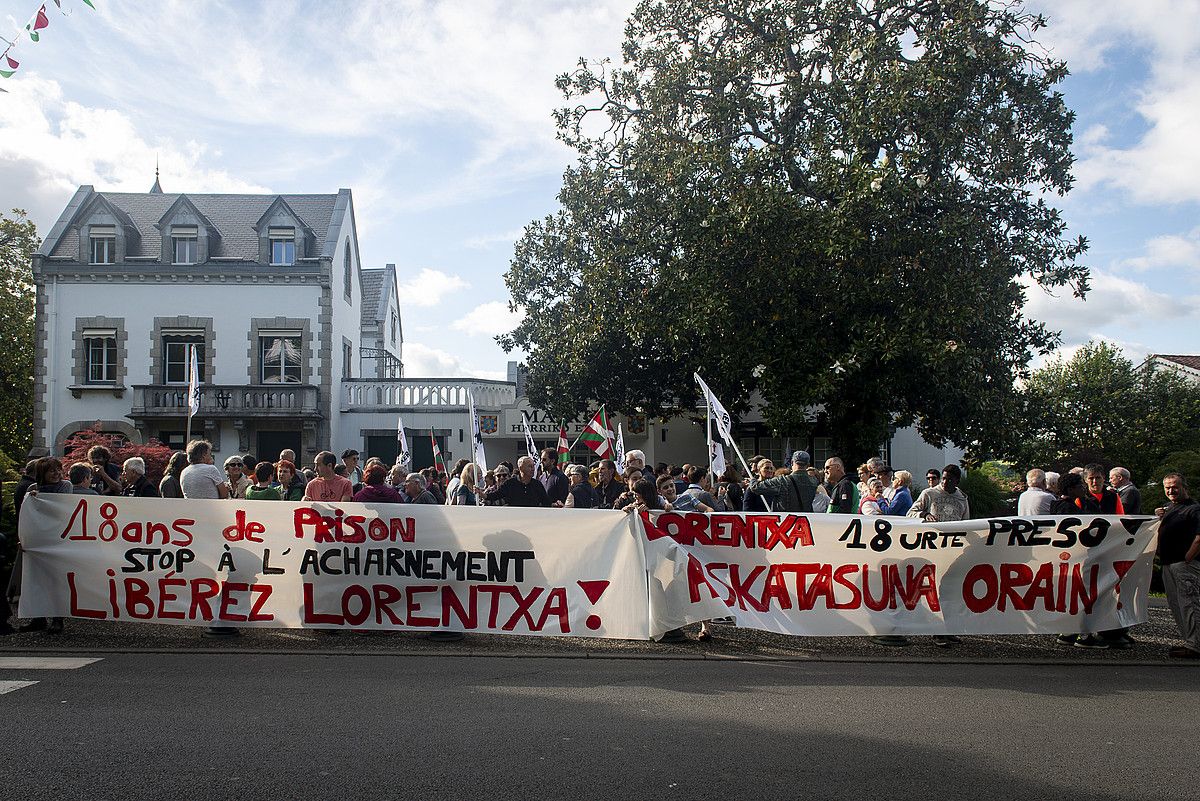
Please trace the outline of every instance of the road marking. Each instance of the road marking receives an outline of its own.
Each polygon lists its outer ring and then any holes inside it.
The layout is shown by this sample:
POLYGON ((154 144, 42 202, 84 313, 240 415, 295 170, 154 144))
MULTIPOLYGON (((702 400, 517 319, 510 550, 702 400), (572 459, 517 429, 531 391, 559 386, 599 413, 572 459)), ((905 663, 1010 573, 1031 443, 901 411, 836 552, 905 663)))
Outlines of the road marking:
POLYGON ((0 694, 4 694, 30 686, 38 683, 37 681, 21 680, 15 680, 11 681, 0 681, 0 694))
POLYGON ((62 657, 0 657, 0 669, 15 670, 74 670, 99 661, 98 658, 62 657))

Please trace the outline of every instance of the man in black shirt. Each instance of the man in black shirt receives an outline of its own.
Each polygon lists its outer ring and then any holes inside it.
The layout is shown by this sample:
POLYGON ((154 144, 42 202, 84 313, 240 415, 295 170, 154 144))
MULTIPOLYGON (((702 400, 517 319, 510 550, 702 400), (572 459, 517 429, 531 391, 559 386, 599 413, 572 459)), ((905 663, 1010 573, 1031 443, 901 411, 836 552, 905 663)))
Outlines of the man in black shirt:
POLYGON ((846 473, 844 463, 840 457, 832 457, 826 460, 824 467, 826 479, 825 487, 830 499, 830 512, 844 514, 858 514, 854 483, 846 473))
POLYGON ((522 456, 517 462, 517 475, 502 481, 495 487, 484 493, 484 503, 500 500, 506 501, 508 506, 517 507, 550 507, 550 500, 542 483, 534 479, 534 460, 528 456, 522 456))
POLYGON ((1184 477, 1176 472, 1163 477, 1163 487, 1169 505, 1154 510, 1161 520, 1158 541, 1158 553, 1162 567, 1162 575, 1168 602, 1186 645, 1170 649, 1169 657, 1186 659, 1200 659, 1200 504, 1189 496, 1184 477))
POLYGON ((559 507, 564 506, 569 490, 569 479, 559 468, 557 464, 557 451, 553 448, 546 448, 541 451, 540 458, 542 470, 539 480, 546 491, 552 506, 559 507))
POLYGON ((612 508, 615 502, 625 490, 625 486, 623 482, 616 480, 616 474, 615 463, 608 459, 604 459, 599 462, 598 469, 598 483, 596 487, 601 508, 612 508))

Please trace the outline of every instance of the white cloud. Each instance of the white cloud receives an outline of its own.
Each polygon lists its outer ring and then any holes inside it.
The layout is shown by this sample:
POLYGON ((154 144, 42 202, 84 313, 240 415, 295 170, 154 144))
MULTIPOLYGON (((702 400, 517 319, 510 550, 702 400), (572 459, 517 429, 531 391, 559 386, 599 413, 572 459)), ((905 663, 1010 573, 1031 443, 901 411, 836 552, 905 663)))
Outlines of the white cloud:
POLYGON ((1084 300, 1073 297, 1068 290, 1059 290, 1057 295, 1052 295, 1027 280, 1025 313, 1028 317, 1045 323, 1053 330, 1061 330, 1064 345, 1077 345, 1092 339, 1105 337, 1104 331, 1108 326, 1120 325, 1124 331, 1173 319, 1192 318, 1200 314, 1200 298, 1174 296, 1153 290, 1144 284, 1105 272, 1093 271, 1090 291, 1084 300))
POLYGON ((499 245, 512 245, 525 232, 523 227, 504 232, 495 234, 482 235, 471 238, 464 242, 464 246, 470 249, 483 250, 487 250, 499 245))
POLYGON ((1107 145, 1110 133, 1108 126, 1091 127, 1076 140, 1077 163, 1074 170, 1079 191, 1102 187, 1118 189, 1134 202, 1150 204, 1200 200, 1200 161, 1194 158, 1194 135, 1200 128, 1200 84, 1194 77, 1200 70, 1200 3, 1141 0, 1133 4, 1122 0, 1043 0, 1035 4, 1050 18, 1050 25, 1037 35, 1076 73, 1095 71, 1110 67, 1109 56, 1134 52, 1145 56, 1150 74, 1137 94, 1113 96, 1108 100, 1114 113, 1123 114, 1122 104, 1132 108, 1144 129, 1131 144, 1107 145))
POLYGON ((524 311, 516 312, 510 311, 506 302, 498 301, 490 301, 477 306, 461 318, 453 322, 451 327, 456 330, 479 335, 493 336, 513 330, 525 317, 524 311))
POLYGON ((406 377, 420 378, 425 377, 440 377, 445 378, 454 377, 479 378, 493 380, 505 380, 506 372, 482 370, 470 366, 454 354, 416 342, 406 341, 404 345, 404 361, 406 377))
POLYGON ((432 307, 440 304, 445 296, 469 287, 469 283, 456 274, 451 274, 424 267, 415 277, 398 285, 399 298, 402 306, 432 307))
POLYGON ((1123 260, 1119 265, 1138 271, 1165 268, 1181 268, 1200 271, 1200 229, 1195 229, 1184 235, 1164 235, 1152 238, 1145 245, 1145 252, 1139 256, 1123 260))

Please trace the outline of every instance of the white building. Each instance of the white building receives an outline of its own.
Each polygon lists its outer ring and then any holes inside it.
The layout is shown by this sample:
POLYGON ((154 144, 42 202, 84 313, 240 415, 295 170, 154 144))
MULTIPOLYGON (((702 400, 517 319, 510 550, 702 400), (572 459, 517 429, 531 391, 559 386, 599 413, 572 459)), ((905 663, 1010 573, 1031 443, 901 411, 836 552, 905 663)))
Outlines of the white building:
MULTIPOLYGON (((140 443, 152 438, 181 449, 187 428, 186 355, 189 345, 198 347, 202 388, 201 410, 191 423, 192 435, 210 439, 219 457, 239 453, 274 459, 283 448, 293 448, 305 464, 320 450, 353 448, 391 461, 397 452, 396 421, 402 417, 417 468, 432 463, 431 435, 449 460, 469 455, 471 436, 466 399, 474 396, 490 461, 512 460, 525 451, 521 414, 528 414, 538 446, 555 444, 559 422, 530 407, 516 363, 510 363, 508 381, 404 377, 403 338, 395 265, 369 270, 362 267, 350 189, 327 195, 164 194, 157 181, 149 193, 108 193, 81 186, 47 236, 32 265, 36 289, 35 445, 60 453, 71 434, 96 426, 140 443)), ((622 429, 627 449, 643 449, 649 462, 692 463, 706 454, 701 413, 664 422, 613 415, 611 424, 622 429)), ((828 437, 779 438, 750 416, 737 427, 742 450, 782 460, 791 449, 809 449, 818 465, 829 453, 828 437)), ((897 465, 919 471, 960 459, 962 451, 929 448, 911 430, 898 433, 885 450, 897 465)), ((572 440, 581 432, 592 412, 570 422, 572 440)), ((578 461, 592 461, 582 445, 576 452, 578 461)))

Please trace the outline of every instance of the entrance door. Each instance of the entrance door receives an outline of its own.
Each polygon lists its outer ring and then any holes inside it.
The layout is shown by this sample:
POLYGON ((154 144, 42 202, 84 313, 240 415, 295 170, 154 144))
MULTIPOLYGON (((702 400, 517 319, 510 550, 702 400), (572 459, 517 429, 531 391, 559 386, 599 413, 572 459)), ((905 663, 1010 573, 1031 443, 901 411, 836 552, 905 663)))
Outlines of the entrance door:
MULTIPOLYGON (((261 461, 269 461, 274 462, 278 460, 280 452, 285 449, 290 449, 296 452, 298 460, 303 460, 304 456, 301 450, 301 434, 297 431, 258 431, 256 438, 257 449, 256 456, 261 461)), ((296 465, 302 468, 303 464, 296 465)))

